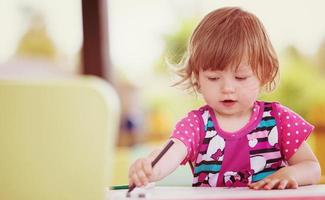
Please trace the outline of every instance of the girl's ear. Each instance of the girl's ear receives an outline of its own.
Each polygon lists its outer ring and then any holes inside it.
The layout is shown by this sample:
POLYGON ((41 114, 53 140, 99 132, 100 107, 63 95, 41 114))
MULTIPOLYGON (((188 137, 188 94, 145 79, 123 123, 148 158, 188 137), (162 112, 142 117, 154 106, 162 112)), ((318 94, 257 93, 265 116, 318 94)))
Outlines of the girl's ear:
POLYGON ((201 89, 199 83, 197 82, 193 83, 195 84, 195 88, 198 93, 201 93, 201 89))
POLYGON ((198 79, 199 81, 199 75, 198 74, 194 74, 194 84, 193 82, 196 91, 200 93, 201 93, 200 89, 200 85, 198 79))

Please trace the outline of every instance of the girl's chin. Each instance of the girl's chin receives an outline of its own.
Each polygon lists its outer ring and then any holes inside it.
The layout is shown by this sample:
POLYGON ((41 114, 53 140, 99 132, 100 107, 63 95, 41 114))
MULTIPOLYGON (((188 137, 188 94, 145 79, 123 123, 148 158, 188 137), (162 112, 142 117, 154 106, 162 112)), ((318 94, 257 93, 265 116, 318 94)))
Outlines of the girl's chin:
POLYGON ((236 115, 237 113, 234 109, 226 108, 217 108, 219 109, 215 109, 215 112, 220 115, 229 116, 236 115))

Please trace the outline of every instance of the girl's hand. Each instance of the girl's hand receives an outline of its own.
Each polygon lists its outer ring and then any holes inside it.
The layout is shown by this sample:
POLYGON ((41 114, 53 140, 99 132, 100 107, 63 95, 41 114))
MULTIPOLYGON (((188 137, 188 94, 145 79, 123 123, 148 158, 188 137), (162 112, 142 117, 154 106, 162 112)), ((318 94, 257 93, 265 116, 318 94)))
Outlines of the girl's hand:
POLYGON ((249 184, 249 188, 257 190, 264 189, 264 190, 279 189, 294 189, 298 188, 298 184, 296 180, 290 174, 290 167, 285 167, 278 170, 278 171, 271 175, 257 182, 249 184))
POLYGON ((141 158, 137 160, 130 166, 128 178, 129 178, 129 185, 135 184, 137 187, 146 186, 149 182, 153 182, 158 181, 165 177, 174 171, 180 164, 187 154, 187 148, 184 143, 177 139, 173 137, 174 144, 156 164, 153 170, 152 161, 156 158, 163 148, 157 149, 152 152, 147 158, 141 158))
POLYGON ((141 158, 137 160, 130 166, 129 171, 129 176, 128 174, 129 181, 129 185, 132 185, 133 183, 138 187, 144 186, 148 184, 151 180, 151 176, 153 175, 153 169, 151 165, 151 160, 148 158, 141 158))

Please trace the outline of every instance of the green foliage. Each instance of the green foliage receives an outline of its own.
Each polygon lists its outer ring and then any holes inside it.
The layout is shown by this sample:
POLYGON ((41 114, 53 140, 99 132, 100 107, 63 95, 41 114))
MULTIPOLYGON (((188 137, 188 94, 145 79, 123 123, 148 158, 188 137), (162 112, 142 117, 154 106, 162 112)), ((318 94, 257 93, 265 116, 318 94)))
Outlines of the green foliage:
POLYGON ((321 43, 316 55, 316 61, 319 72, 324 76, 325 76, 325 38, 322 43, 321 43))
POLYGON ((281 56, 280 62, 281 76, 280 74, 281 79, 279 85, 273 93, 265 95, 262 99, 269 100, 277 101, 282 103, 303 116, 306 116, 312 107, 322 102, 325 102, 325 95, 320 91, 325 91, 324 83, 322 75, 319 73, 317 68, 313 62, 308 58, 304 56, 294 47, 290 45, 284 52, 281 56))
POLYGON ((165 42, 165 48, 162 55, 155 66, 155 71, 159 74, 166 74, 168 68, 166 64, 166 60, 170 63, 174 64, 178 64, 181 60, 185 52, 186 52, 189 39, 190 36, 195 27, 196 23, 197 20, 191 19, 193 20, 188 20, 183 22, 180 26, 179 30, 177 32, 165 35, 163 38, 165 42))

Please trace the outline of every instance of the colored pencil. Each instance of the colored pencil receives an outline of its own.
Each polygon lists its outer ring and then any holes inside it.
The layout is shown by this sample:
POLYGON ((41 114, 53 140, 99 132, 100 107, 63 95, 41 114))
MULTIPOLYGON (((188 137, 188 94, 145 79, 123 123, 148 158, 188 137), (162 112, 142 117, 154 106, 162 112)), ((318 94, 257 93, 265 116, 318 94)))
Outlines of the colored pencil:
POLYGON ((128 185, 114 185, 116 186, 111 186, 110 189, 112 190, 116 190, 129 189, 128 185))
MULTIPOLYGON (((173 139, 172 141, 171 139, 169 142, 164 148, 152 162, 151 164, 153 168, 156 164, 169 149, 174 143, 173 139)), ((127 197, 130 197, 130 192, 135 189, 136 185, 134 184, 132 184, 129 188, 127 192, 127 197)))

